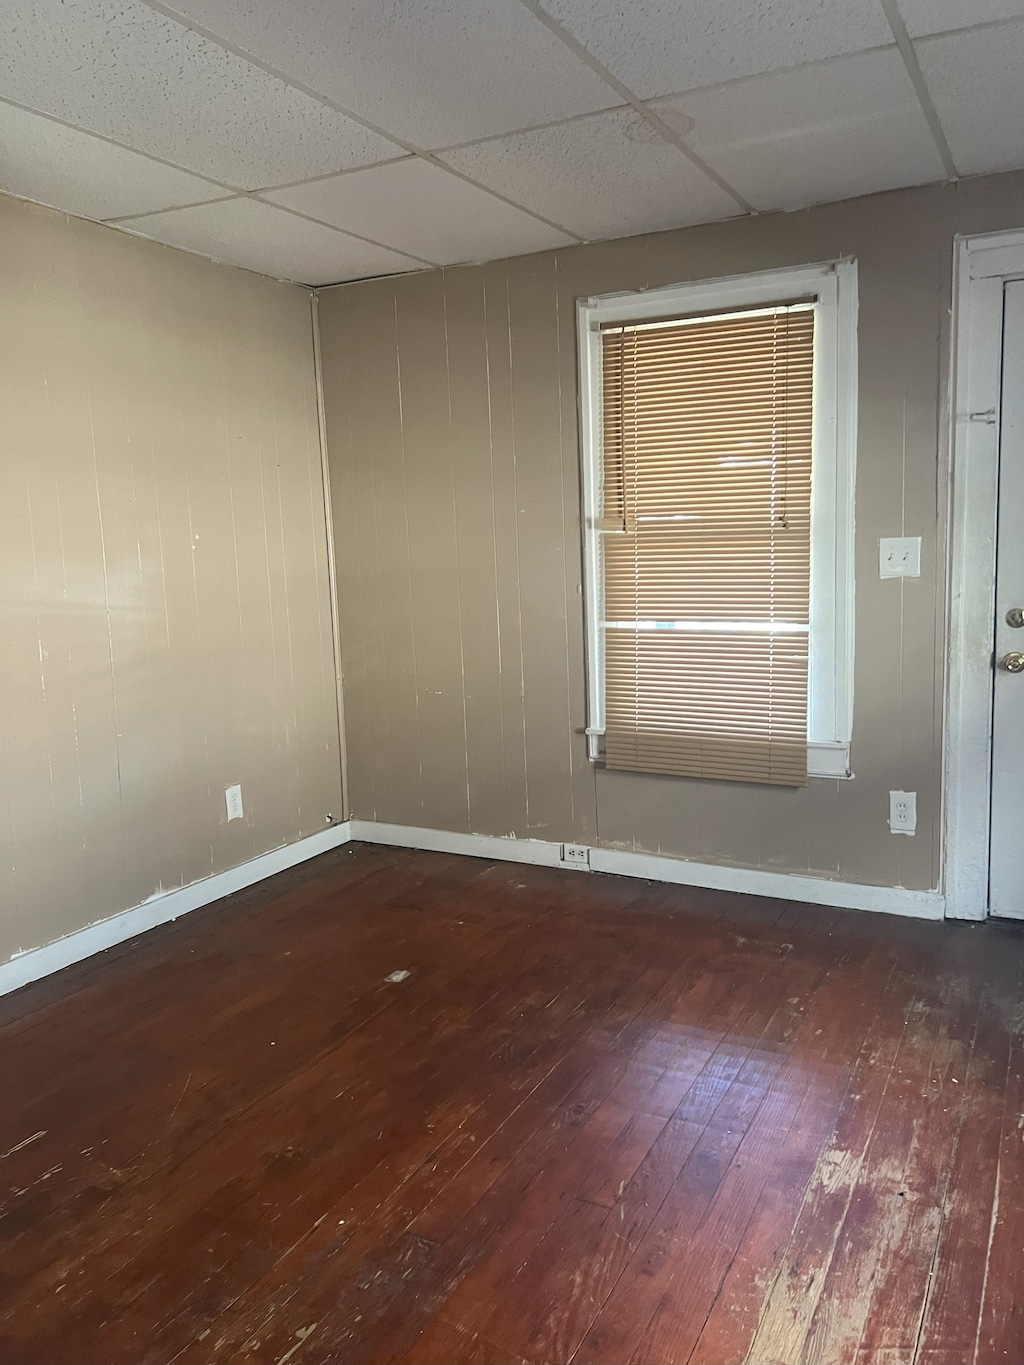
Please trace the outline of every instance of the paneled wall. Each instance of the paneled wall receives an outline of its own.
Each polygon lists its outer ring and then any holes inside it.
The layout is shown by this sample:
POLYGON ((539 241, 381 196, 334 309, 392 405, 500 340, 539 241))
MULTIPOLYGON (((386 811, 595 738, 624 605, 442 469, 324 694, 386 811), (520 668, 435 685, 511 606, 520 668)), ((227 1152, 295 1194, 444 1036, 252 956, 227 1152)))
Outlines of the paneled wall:
POLYGON ((326 546, 309 300, 307 292, 0 196, 0 960, 325 827, 325 813, 340 814, 339 760, 326 546), (223 789, 241 782, 246 818, 227 824, 223 789))
POLYGON ((1007 175, 564 250, 501 262, 338 287, 320 297, 353 814, 359 817, 462 831, 583 842, 875 884, 933 888, 939 876, 947 357, 954 234, 1024 225, 1024 175, 1007 175), (800 791, 607 772, 593 767, 586 756, 575 303, 582 296, 833 259, 856 256, 860 274, 860 402, 857 509, 857 648, 853 781, 816 780, 800 791), (899 534, 924 537, 920 580, 878 580, 877 540, 899 534), (887 831, 889 789, 918 791, 918 833, 911 839, 887 831))

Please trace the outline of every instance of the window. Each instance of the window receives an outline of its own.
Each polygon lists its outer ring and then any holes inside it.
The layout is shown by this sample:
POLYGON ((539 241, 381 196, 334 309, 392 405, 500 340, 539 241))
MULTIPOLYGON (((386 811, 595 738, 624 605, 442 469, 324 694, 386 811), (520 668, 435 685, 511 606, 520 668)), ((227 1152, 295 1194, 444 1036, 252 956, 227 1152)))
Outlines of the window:
POLYGON ((847 777, 852 716, 853 599, 853 485, 856 407, 856 265, 845 262, 584 300, 579 305, 583 444, 590 755, 612 768, 794 786, 813 776, 847 777))

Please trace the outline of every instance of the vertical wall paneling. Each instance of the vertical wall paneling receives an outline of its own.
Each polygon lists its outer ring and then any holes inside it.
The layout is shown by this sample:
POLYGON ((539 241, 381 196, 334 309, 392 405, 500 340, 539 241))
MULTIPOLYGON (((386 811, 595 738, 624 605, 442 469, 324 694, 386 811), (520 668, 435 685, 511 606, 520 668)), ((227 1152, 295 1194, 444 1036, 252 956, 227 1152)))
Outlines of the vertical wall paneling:
POLYGON ((371 339, 355 345, 348 332, 359 312, 360 292, 351 291, 344 309, 318 310, 322 353, 326 347, 336 359, 324 376, 324 412, 330 435, 328 448, 340 457, 330 462, 336 585, 342 648, 350 810, 356 792, 365 818, 376 818, 378 791, 372 755, 386 750, 387 728, 384 693, 376 693, 381 706, 376 735, 371 730, 371 702, 368 677, 380 667, 370 655, 379 645, 379 634, 369 622, 369 614, 380 593, 375 524, 371 503, 363 501, 371 466, 355 460, 353 452, 361 447, 372 450, 361 405, 362 390, 358 368, 371 339), (332 396, 338 388, 346 397, 332 405, 332 396))
POLYGON ((509 261, 509 319, 511 344, 512 414, 515 457, 521 609, 528 835, 555 840, 572 837, 571 726, 566 646, 567 632, 563 490, 556 258, 548 254, 509 261))
POLYGON ((481 270, 451 270, 444 273, 448 379, 458 561, 458 586, 466 731, 467 829, 505 830, 508 826, 502 708, 500 620, 495 532, 494 476, 489 395, 485 289, 481 270))
POLYGON ((447 317, 443 271, 428 271, 410 276, 396 293, 396 311, 401 421, 401 453, 407 511, 423 806, 444 828, 465 829, 468 822, 466 751, 465 687, 448 368, 447 317))
MULTIPOLYGON (((347 821, 349 813, 347 765, 347 745, 342 678, 343 672, 341 653, 340 620, 337 593, 337 575, 329 465, 327 451, 326 419, 323 392, 318 297, 315 291, 310 296, 310 319, 312 337, 319 462, 321 481, 321 502, 326 512, 324 519, 325 538, 324 547, 325 561, 324 568, 328 577, 330 625, 333 667, 333 698, 340 765, 342 806, 339 811, 331 813, 337 821, 347 821)), ((315 519, 317 510, 315 504, 311 509, 315 519)), ((311 488, 311 498, 316 496, 311 488)))
POLYGON ((24 203, 0 199, 0 961, 319 830, 341 802, 325 522, 308 292, 24 203), (223 789, 242 783, 245 819, 227 822, 223 789))
POLYGON ((423 773, 420 811, 388 817, 373 790, 368 765, 353 766, 353 811, 432 827, 575 841, 850 881, 924 889, 938 885, 944 600, 944 412, 953 236, 1022 225, 1024 176, 1013 174, 879 195, 791 214, 775 214, 322 291, 323 361, 336 524, 348 528, 338 567, 346 658, 345 703, 369 721, 377 698, 388 697, 391 729, 402 726, 410 750, 392 758, 423 773), (792 791, 607 772, 587 762, 582 734, 585 696, 580 551, 575 306, 579 297, 846 257, 858 258, 860 288, 860 365, 857 517, 857 657, 852 781, 813 779, 806 790, 792 791), (920 580, 878 580, 877 538, 901 534, 924 537, 920 580), (888 790, 917 790, 920 826, 914 839, 892 835, 888 828, 888 790), (364 644, 369 601, 402 622, 387 651, 364 644), (365 554, 375 520, 409 527, 409 559, 396 536, 388 555, 365 554), (357 588, 363 608, 345 607, 346 589, 357 588), (414 520, 427 512, 433 523, 432 540, 414 520))

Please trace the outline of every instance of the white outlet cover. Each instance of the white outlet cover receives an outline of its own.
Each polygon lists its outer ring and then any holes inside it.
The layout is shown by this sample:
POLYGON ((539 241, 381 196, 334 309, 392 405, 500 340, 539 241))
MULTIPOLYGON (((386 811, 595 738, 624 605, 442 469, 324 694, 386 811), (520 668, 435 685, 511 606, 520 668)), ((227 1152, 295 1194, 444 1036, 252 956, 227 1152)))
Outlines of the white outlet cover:
POLYGON ((225 789, 225 802, 228 821, 242 819, 244 815, 242 797, 241 786, 236 784, 225 789))
POLYGON ((921 537, 894 537, 879 539, 879 578, 920 577, 921 567, 921 537))
POLYGON ((916 792, 890 791, 890 809, 889 824, 891 833, 895 834, 914 835, 916 831, 916 792))

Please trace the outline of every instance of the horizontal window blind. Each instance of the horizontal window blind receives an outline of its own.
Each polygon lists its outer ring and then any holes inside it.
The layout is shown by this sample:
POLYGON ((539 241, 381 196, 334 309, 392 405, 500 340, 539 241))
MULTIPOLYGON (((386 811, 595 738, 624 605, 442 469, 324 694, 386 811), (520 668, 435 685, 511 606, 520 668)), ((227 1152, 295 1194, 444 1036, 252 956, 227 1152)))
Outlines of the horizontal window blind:
POLYGON ((604 649, 605 653, 605 759, 610 768, 795 786, 806 784, 814 306, 799 304, 713 318, 602 328, 604 649))

